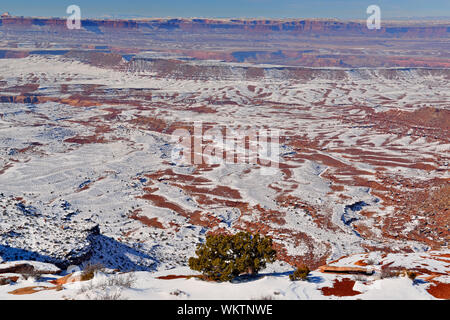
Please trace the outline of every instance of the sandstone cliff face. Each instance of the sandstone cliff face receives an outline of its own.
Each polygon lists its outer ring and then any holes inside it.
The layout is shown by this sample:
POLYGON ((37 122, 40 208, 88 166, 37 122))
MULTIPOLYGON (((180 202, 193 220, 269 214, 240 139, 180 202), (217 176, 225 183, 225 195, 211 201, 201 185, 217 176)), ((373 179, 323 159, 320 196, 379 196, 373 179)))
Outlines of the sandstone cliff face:
MULTIPOLYGON (((347 21, 311 19, 305 20, 247 20, 233 19, 225 20, 203 19, 157 19, 135 20, 101 20, 87 19, 81 22, 84 27, 112 28, 117 29, 142 29, 147 28, 165 30, 204 31, 225 30, 228 32, 265 33, 290 32, 301 34, 342 35, 368 35, 388 37, 447 37, 450 32, 448 24, 431 24, 427 25, 391 23, 384 26, 379 30, 369 30, 366 26, 365 21, 347 21)), ((0 19, 0 24, 7 26, 33 26, 65 27, 66 23, 66 19, 55 18, 8 17, 0 19)))
POLYGON ((228 63, 206 64, 195 61, 185 61, 174 59, 150 58, 136 57, 127 63, 122 65, 130 72, 151 72, 156 76, 164 78, 186 79, 209 80, 213 79, 222 80, 230 79, 234 80, 238 79, 247 80, 259 80, 267 78, 282 80, 288 79, 309 81, 316 80, 325 80, 327 79, 336 81, 354 79, 363 79, 367 80, 375 78, 386 79, 401 79, 408 76, 414 77, 437 76, 441 76, 447 80, 450 76, 450 72, 448 69, 416 68, 376 69, 378 70, 344 68, 340 69, 330 69, 324 68, 318 69, 288 66, 284 67, 260 66, 256 66, 244 64, 232 64, 228 63))
MULTIPOLYGON (((176 53, 192 58, 222 60, 230 62, 243 62, 313 67, 417 67, 450 68, 449 46, 450 30, 448 23, 442 22, 415 23, 409 22, 385 22, 380 30, 368 30, 365 21, 345 21, 309 19, 305 20, 223 19, 152 19, 130 20, 83 20, 81 30, 69 30, 66 26, 66 20, 61 18, 37 18, 7 17, 0 19, 0 31, 4 31, 4 40, 9 42, 8 47, 15 46, 16 51, 8 50, 0 51, 0 58, 14 58, 36 53, 29 49, 31 43, 39 43, 42 50, 55 50, 52 43, 58 43, 58 47, 112 52, 127 55, 149 50, 154 51, 176 53)), ((46 54, 39 50, 36 54, 46 54)))

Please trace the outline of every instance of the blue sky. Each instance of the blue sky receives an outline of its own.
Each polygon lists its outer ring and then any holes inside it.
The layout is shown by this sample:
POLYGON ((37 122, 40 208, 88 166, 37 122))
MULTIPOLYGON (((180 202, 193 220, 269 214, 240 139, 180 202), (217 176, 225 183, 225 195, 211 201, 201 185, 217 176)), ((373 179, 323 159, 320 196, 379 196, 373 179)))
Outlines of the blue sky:
POLYGON ((68 0, 0 0, 0 12, 8 11, 13 15, 34 16, 67 16, 66 11, 67 6, 73 4, 80 6, 84 18, 92 17, 113 16, 127 17, 134 16, 159 17, 257 17, 280 18, 308 18, 312 17, 325 18, 354 19, 367 19, 366 9, 370 4, 375 4, 381 7, 382 18, 403 17, 413 17, 450 16, 450 0, 316 0, 224 0, 220 1, 212 0, 68 0))

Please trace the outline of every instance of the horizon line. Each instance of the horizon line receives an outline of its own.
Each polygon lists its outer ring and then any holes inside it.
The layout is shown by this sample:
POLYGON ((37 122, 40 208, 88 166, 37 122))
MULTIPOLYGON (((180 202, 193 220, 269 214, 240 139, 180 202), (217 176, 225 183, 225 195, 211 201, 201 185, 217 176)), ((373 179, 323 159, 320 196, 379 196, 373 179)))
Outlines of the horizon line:
MULTIPOLYGON (((177 19, 182 20, 205 19, 214 20, 268 20, 272 21, 295 20, 330 20, 346 22, 361 21, 366 21, 366 19, 356 18, 317 17, 286 17, 280 18, 270 17, 253 17, 239 16, 227 17, 207 16, 209 17, 201 16, 160 16, 130 15, 124 15, 107 14, 100 16, 95 16, 82 18, 81 20, 147 20, 152 19, 169 20, 173 20, 177 19)), ((450 22, 450 16, 438 16, 410 17, 404 16, 406 17, 392 17, 384 18, 384 21, 391 22, 409 22, 428 21, 450 22)), ((10 15, 5 17, 0 16, 0 19, 9 18, 38 18, 45 19, 49 18, 58 19, 65 19, 69 17, 65 15, 61 16, 32 16, 16 15, 8 14, 10 15)), ((2 15, 9 12, 3 12, 2 15)))

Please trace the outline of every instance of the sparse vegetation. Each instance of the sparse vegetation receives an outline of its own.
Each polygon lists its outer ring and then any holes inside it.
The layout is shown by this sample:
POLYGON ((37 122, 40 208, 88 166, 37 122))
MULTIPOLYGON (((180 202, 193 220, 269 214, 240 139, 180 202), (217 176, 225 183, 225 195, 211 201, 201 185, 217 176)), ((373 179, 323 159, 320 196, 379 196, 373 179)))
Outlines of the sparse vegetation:
POLYGON ((414 281, 418 274, 414 271, 405 269, 403 270, 396 269, 387 267, 388 268, 383 268, 381 271, 381 277, 382 279, 389 278, 397 277, 401 276, 406 277, 414 281))
POLYGON ((181 290, 177 289, 175 290, 171 292, 170 291, 170 295, 173 295, 179 297, 183 296, 186 297, 189 295, 187 293, 181 290))
POLYGON ((301 281, 307 280, 307 278, 310 272, 310 270, 307 266, 303 265, 299 267, 298 267, 293 273, 289 275, 290 280, 292 281, 296 281, 303 280, 301 281))
POLYGON ((115 286, 123 288, 132 288, 136 281, 136 277, 134 273, 126 273, 128 274, 123 274, 114 276, 107 279, 107 286, 111 287, 115 286))
POLYGON ((380 278, 383 279, 397 277, 399 276, 399 271, 396 269, 391 268, 387 267, 381 269, 380 278))
MULTIPOLYGON (((107 276, 103 275, 98 278, 94 278, 85 285, 81 286, 78 291, 78 294, 84 294, 88 299, 95 300, 122 300, 122 297, 121 297, 123 289, 127 289, 132 288, 136 281, 136 276, 132 273, 123 274, 113 275, 107 276)), ((96 274, 97 270, 93 272, 96 274)))
POLYGON ((90 283, 83 285, 79 287, 77 294, 85 294, 89 292, 94 290, 95 288, 94 284, 92 282, 88 282, 90 283))
POLYGON ((412 280, 414 281, 418 274, 416 272, 409 270, 405 270, 401 272, 401 275, 407 277, 412 280))
POLYGON ((269 263, 275 261, 276 251, 272 248, 272 238, 246 232, 240 232, 234 235, 208 235, 206 238, 206 243, 198 245, 196 252, 198 257, 191 257, 189 260, 189 267, 194 270, 202 272, 206 279, 218 281, 229 281, 241 274, 246 274, 255 275, 269 263))
POLYGON ((112 300, 125 300, 122 296, 122 295, 121 291, 117 291, 113 292, 105 292, 99 295, 92 297, 92 300, 103 300, 107 301, 112 300))
POLYGON ((368 279, 364 276, 359 274, 358 275, 354 275, 353 278, 355 281, 361 281, 359 282, 364 281, 368 279))
POLYGON ((20 272, 20 275, 26 280, 30 278, 32 278, 36 281, 42 280, 41 279, 43 274, 42 273, 38 271, 33 268, 30 269, 25 271, 20 272))
POLYGON ((100 263, 94 264, 88 263, 84 268, 80 276, 81 277, 80 280, 83 281, 87 281, 93 279, 95 275, 95 273, 100 272, 104 270, 104 266, 101 264, 100 263))

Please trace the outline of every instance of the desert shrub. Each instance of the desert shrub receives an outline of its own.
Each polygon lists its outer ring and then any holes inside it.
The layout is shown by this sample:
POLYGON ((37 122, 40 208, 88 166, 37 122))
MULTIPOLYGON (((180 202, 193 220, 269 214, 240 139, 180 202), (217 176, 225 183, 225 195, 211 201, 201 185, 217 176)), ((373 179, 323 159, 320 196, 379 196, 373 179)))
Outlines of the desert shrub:
POLYGON ((417 273, 413 271, 407 271, 406 274, 408 277, 409 278, 412 280, 415 280, 416 276, 417 278, 417 273))
POLYGON ((107 286, 111 287, 115 286, 123 288, 132 288, 136 281, 136 277, 134 273, 128 273, 125 275, 120 275, 112 277, 109 277, 106 282, 107 282, 107 286))
POLYGON ((399 276, 399 271, 396 269, 391 268, 387 267, 381 269, 380 277, 381 279, 397 277, 399 276))
POLYGON ((104 270, 104 266, 101 264, 100 263, 94 264, 88 263, 84 268, 80 276, 80 280, 83 281, 87 281, 93 279, 96 273, 104 270))
POLYGON ((303 266, 298 267, 293 273, 289 275, 289 277, 291 281, 306 280, 310 272, 310 269, 306 266, 303 265, 303 266))
POLYGON ((275 261, 276 252, 272 247, 272 239, 269 237, 265 237, 258 234, 254 234, 247 232, 240 232, 234 235, 207 235, 206 242, 197 246, 196 255, 199 257, 191 257, 189 260, 189 267, 193 270, 200 271, 208 279, 218 281, 229 281, 239 275, 244 273, 253 275, 257 273, 266 266, 266 263, 275 261))
POLYGON ((128 289, 132 288, 136 281, 136 276, 132 273, 128 273, 126 274, 122 274, 106 276, 105 274, 96 276, 93 281, 89 281, 86 285, 82 285, 79 289, 77 293, 79 295, 83 294, 87 298, 93 300, 122 300, 122 293, 123 289, 128 289))
POLYGON ((126 299, 122 297, 122 295, 120 291, 115 291, 117 292, 105 292, 96 296, 92 297, 92 300, 102 300, 106 301, 117 300, 126 300, 126 299))
POLYGON ((31 268, 31 269, 20 272, 20 275, 26 280, 30 278, 36 279, 34 280, 36 281, 40 281, 42 278, 43 274, 37 270, 36 270, 33 268, 31 268))
POLYGON ((356 274, 358 275, 354 275, 353 278, 355 281, 364 281, 368 279, 364 276, 360 274, 356 274))
POLYGON ((171 292, 170 291, 170 295, 173 295, 179 297, 186 297, 190 295, 185 292, 181 290, 177 289, 175 290, 171 292))
POLYGON ((111 291, 112 290, 108 290, 106 291, 102 291, 84 292, 85 294, 85 298, 89 300, 127 300, 126 298, 122 297, 122 293, 121 290, 117 290, 111 291))
POLYGON ((413 271, 409 270, 403 270, 401 273, 401 275, 407 277, 412 280, 414 281, 417 276, 417 273, 413 271))

